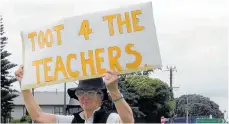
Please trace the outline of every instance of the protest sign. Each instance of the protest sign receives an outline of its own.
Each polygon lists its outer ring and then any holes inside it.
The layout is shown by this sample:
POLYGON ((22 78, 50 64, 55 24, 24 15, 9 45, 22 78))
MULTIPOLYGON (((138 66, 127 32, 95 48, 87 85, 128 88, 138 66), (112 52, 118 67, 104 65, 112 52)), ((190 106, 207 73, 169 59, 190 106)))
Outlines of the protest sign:
POLYGON ((161 67, 161 60, 154 22, 151 2, 149 2, 105 11, 87 14, 79 16, 69 17, 41 27, 30 30, 25 30, 21 31, 21 35, 23 47, 24 76, 22 80, 22 89, 29 89, 54 84, 98 77, 105 73, 107 69, 115 70, 120 74, 144 70, 159 68, 161 67))

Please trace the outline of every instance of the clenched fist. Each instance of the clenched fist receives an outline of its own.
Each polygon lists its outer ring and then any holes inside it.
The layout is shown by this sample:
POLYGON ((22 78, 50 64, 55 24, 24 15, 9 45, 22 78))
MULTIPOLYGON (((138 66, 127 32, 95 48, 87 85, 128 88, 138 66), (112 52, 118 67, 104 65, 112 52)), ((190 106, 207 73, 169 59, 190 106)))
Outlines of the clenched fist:
POLYGON ((22 64, 17 71, 15 73, 16 78, 20 83, 23 76, 24 70, 24 66, 22 64))

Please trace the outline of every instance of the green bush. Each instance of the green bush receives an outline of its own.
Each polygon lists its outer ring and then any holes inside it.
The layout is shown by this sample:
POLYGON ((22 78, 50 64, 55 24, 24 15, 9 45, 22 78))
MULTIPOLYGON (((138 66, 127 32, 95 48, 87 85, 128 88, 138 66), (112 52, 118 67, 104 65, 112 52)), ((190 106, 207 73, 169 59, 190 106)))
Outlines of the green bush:
POLYGON ((22 117, 20 121, 23 122, 27 122, 28 123, 32 122, 32 120, 30 116, 28 115, 26 115, 22 117))
POLYGON ((31 122, 32 121, 31 116, 26 116, 25 119, 27 122, 31 122))
POLYGON ((14 119, 16 120, 11 120, 10 124, 11 123, 21 123, 20 119, 14 119))
POLYGON ((22 116, 21 119, 16 119, 11 121, 11 123, 31 123, 32 121, 31 117, 28 115, 24 115, 26 116, 22 116))

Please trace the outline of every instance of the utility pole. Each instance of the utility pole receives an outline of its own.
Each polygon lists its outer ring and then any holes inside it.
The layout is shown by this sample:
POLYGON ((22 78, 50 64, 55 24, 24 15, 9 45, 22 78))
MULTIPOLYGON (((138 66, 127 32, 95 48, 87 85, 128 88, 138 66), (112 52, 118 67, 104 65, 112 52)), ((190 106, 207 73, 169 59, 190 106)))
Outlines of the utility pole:
MULTIPOLYGON (((174 100, 174 96, 173 91, 174 88, 180 88, 178 87, 173 87, 173 72, 176 71, 177 73, 176 66, 169 66, 171 67, 167 66, 166 68, 168 69, 164 71, 169 71, 170 72, 169 76, 170 74, 169 78, 170 76, 170 91, 172 95, 171 96, 172 98, 170 99, 174 100)), ((170 123, 173 123, 171 122, 172 120, 173 121, 174 116, 176 116, 174 112, 172 116, 172 117, 171 121, 170 121, 170 123)))
POLYGON ((66 81, 64 84, 64 109, 63 110, 65 116, 66 114, 66 81))
MULTIPOLYGON (((36 89, 32 88, 32 94, 34 98, 34 90, 36 89)), ((27 108, 26 111, 28 114, 27 108)), ((33 119, 32 122, 33 123, 34 123, 33 119)))
POLYGON ((188 100, 188 95, 186 99, 187 100, 186 111, 186 123, 188 124, 189 113, 188 100))
POLYGON ((170 73, 170 87, 171 93, 173 93, 173 89, 175 88, 179 88, 180 87, 173 87, 173 72, 176 71, 177 72, 176 66, 169 66, 171 67, 167 66, 167 70, 164 71, 169 71, 170 73))
POLYGON ((32 88, 32 94, 34 97, 34 88, 32 88))

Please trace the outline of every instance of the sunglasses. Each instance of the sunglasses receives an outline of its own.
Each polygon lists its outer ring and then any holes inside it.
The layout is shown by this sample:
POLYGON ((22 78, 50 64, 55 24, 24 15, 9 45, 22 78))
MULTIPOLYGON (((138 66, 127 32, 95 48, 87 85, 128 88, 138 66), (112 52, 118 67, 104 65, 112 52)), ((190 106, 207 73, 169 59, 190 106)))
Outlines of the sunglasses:
POLYGON ((75 94, 77 97, 86 96, 84 95, 91 97, 92 97, 98 94, 102 94, 100 91, 96 90, 87 90, 89 91, 82 90, 78 90, 80 91, 76 91, 75 94))

